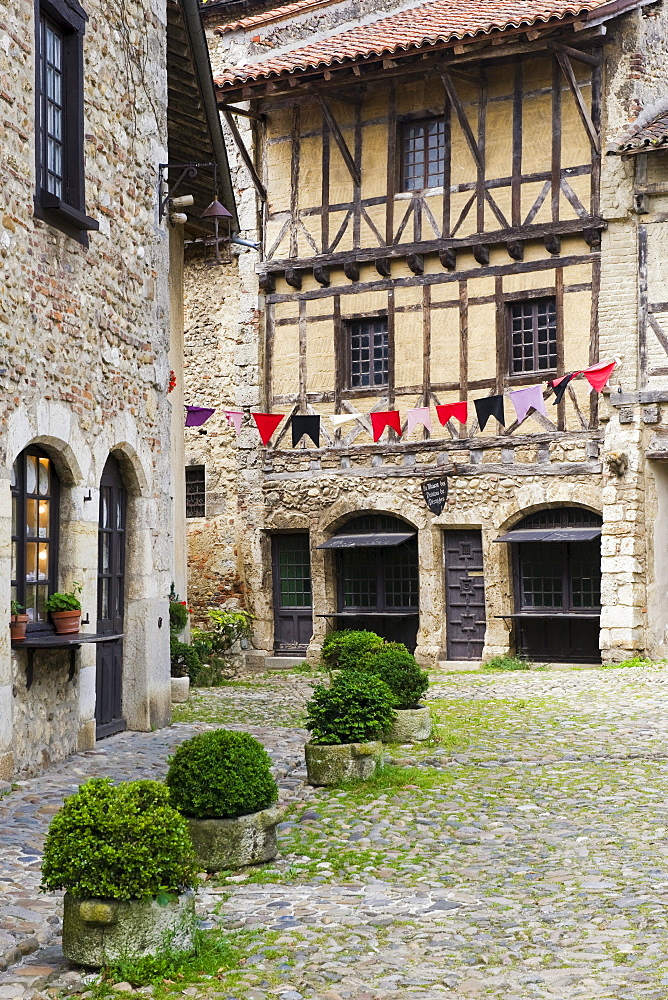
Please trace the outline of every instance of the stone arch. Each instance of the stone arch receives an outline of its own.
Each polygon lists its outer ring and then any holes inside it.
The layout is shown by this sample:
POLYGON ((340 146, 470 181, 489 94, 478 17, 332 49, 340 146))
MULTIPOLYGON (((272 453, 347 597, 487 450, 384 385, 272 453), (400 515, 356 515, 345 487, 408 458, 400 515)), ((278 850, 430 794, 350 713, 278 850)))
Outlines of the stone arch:
POLYGON ((133 446, 124 440, 111 446, 108 453, 118 461, 125 486, 129 493, 134 496, 147 496, 149 488, 148 477, 141 458, 133 446))
POLYGON ((548 492, 544 486, 536 484, 521 488, 513 500, 499 505, 493 527, 500 532, 510 529, 516 523, 526 516, 539 510, 554 509, 566 506, 580 507, 602 515, 602 503, 599 489, 583 484, 574 484, 560 483, 548 492))
POLYGON ((427 526, 427 518, 421 509, 415 504, 409 501, 402 502, 400 510, 397 510, 397 496, 382 494, 377 496, 361 497, 356 502, 347 497, 339 500, 323 513, 319 527, 319 531, 323 539, 332 535, 349 520, 366 512, 391 516, 404 521, 410 526, 418 530, 427 526))

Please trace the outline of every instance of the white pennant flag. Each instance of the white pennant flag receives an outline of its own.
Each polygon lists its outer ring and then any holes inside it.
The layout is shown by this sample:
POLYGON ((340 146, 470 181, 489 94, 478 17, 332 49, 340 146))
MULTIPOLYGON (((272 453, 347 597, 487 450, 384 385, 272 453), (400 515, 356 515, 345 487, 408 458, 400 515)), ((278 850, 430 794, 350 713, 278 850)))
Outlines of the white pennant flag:
POLYGON ((357 419, 362 414, 356 413, 351 414, 338 414, 330 416, 330 420, 335 429, 337 429, 346 423, 357 419))

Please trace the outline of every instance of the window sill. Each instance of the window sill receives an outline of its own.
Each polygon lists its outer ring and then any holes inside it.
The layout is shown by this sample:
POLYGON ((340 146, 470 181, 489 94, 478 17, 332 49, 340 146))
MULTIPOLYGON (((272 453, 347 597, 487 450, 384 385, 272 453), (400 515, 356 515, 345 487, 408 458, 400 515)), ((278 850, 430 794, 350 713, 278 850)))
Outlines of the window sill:
POLYGON ((58 197, 43 190, 35 199, 35 217, 59 229, 84 245, 88 247, 88 231, 99 231, 99 222, 88 216, 83 212, 68 204, 58 197))

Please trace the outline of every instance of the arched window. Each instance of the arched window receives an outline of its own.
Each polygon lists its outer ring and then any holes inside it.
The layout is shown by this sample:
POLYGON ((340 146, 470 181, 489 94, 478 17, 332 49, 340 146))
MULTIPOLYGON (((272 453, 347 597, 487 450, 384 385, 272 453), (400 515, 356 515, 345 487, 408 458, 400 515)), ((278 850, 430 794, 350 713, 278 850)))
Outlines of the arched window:
POLYGON ((38 447, 29 447, 18 456, 13 466, 11 482, 12 502, 12 568, 11 589, 12 599, 19 602, 33 625, 47 622, 46 601, 48 594, 57 590, 58 509, 59 482, 52 460, 38 447))

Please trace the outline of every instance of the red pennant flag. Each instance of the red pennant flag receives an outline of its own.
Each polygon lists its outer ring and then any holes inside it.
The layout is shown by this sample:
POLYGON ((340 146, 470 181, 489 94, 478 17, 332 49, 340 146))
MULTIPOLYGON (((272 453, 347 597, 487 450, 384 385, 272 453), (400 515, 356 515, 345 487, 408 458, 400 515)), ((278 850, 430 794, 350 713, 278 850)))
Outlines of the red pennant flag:
POLYGON ((601 392, 606 385, 616 365, 616 361, 607 363, 603 363, 593 366, 581 372, 596 392, 601 392))
POLYGON ((466 401, 462 401, 453 404, 437 405, 436 410, 440 423, 444 426, 451 417, 455 417, 462 425, 467 423, 468 406, 466 401))
POLYGON ((284 418, 285 414, 275 414, 257 413, 253 412, 252 414, 258 429, 263 446, 268 443, 272 435, 280 423, 284 418))
POLYGON ((373 412, 369 414, 372 423, 374 442, 378 441, 386 427, 393 428, 401 437, 401 430, 400 415, 398 410, 392 410, 390 411, 383 411, 373 412))

